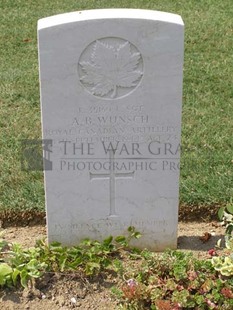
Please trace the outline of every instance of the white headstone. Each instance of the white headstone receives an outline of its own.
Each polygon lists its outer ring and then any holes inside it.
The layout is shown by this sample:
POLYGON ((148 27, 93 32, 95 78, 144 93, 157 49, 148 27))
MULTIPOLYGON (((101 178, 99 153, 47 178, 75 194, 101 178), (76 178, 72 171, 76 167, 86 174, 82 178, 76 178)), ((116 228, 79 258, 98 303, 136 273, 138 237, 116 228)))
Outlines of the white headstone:
POLYGON ((126 234, 128 226, 133 226, 144 236, 135 243, 138 247, 159 250, 167 248, 176 248, 177 238, 179 175, 179 150, 181 125, 183 47, 183 23, 180 16, 156 11, 125 9, 105 9, 76 12, 49 17, 39 20, 38 25, 40 74, 43 138, 50 158, 45 153, 45 182, 48 234, 48 242, 59 241, 66 245, 73 245, 85 238, 102 240, 110 235, 116 236, 126 234))

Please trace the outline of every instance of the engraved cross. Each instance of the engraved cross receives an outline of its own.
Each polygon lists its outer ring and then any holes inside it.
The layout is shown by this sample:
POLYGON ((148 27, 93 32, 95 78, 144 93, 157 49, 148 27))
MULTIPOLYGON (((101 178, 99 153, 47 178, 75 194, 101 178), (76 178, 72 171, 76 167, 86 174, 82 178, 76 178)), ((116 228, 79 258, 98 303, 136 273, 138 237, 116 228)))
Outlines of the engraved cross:
POLYGON ((114 154, 113 150, 109 150, 110 164, 110 172, 108 173, 91 173, 90 171, 90 178, 91 180, 96 179, 109 179, 110 183, 109 187, 110 197, 110 212, 109 216, 111 217, 115 217, 117 216, 115 208, 115 183, 116 179, 127 178, 131 178, 131 180, 134 176, 134 171, 132 172, 117 173, 115 172, 113 163, 114 161, 114 154))

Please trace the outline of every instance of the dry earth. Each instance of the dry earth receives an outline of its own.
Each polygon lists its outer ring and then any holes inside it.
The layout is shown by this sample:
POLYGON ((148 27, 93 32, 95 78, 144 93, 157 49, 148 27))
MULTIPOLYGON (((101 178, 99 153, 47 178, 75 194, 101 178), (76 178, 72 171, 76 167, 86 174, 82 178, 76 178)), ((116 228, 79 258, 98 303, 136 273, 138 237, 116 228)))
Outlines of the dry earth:
MULTIPOLYGON (((0 290, 0 310, 45 310, 49 309, 58 310, 80 309, 85 310, 102 310, 106 309, 110 310, 117 309, 117 302, 111 294, 110 289, 117 281, 116 277, 110 274, 104 278, 93 279, 93 281, 89 282, 77 275, 70 275, 50 274, 45 276, 43 280, 38 283, 36 289, 19 290, 15 291, 9 290, 0 290)), ((193 251, 194 255, 201 258, 209 258, 208 250, 214 247, 218 239, 224 238, 224 228, 220 226, 216 221, 208 223, 204 222, 190 222, 186 223, 182 222, 179 223, 178 241, 178 249, 188 251, 193 251), (200 238, 207 233, 211 234, 210 240, 203 242, 200 238)), ((46 227, 42 226, 22 227, 10 227, 2 229, 1 236, 10 242, 19 243, 26 247, 34 246, 36 240, 46 237, 46 227)), ((127 258, 123 258, 127 262, 127 258)))

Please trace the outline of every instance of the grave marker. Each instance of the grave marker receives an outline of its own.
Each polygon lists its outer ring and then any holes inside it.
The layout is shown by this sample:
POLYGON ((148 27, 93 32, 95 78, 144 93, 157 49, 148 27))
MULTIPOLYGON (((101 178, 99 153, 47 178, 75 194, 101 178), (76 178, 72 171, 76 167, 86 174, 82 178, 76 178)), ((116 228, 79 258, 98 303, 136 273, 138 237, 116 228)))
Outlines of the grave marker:
POLYGON ((52 141, 52 151, 50 155, 53 170, 45 170, 45 184, 48 238, 49 242, 59 241, 66 245, 74 245, 84 238, 98 239, 102 240, 110 235, 115 236, 125 234, 129 226, 133 226, 144 235, 135 245, 161 251, 167 247, 176 248, 177 239, 179 173, 182 89, 183 44, 183 23, 180 16, 156 11, 127 9, 105 9, 76 12, 53 16, 39 20, 38 29, 40 76, 43 139, 52 141))

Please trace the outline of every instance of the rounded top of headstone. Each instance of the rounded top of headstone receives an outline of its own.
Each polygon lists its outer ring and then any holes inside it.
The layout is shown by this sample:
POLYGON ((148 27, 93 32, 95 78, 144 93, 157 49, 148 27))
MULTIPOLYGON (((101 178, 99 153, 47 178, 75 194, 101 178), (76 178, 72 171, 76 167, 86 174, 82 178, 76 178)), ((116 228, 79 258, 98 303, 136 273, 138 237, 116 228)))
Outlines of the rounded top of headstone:
POLYGON ((97 9, 95 10, 87 10, 61 14, 43 18, 38 21, 38 30, 46 28, 60 25, 65 23, 69 23, 83 21, 99 19, 112 19, 116 18, 129 19, 141 19, 158 21, 177 24, 184 26, 183 25, 182 17, 176 14, 152 10, 132 9, 97 9))

